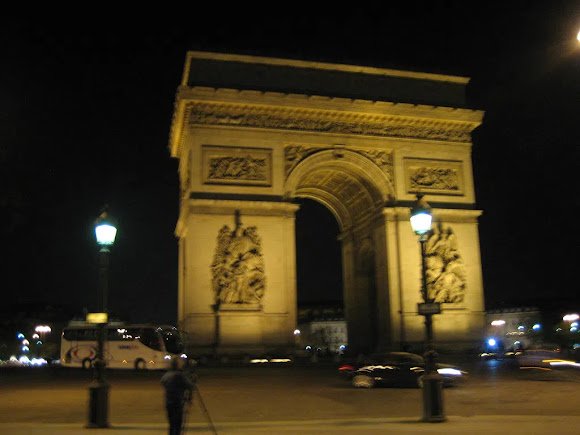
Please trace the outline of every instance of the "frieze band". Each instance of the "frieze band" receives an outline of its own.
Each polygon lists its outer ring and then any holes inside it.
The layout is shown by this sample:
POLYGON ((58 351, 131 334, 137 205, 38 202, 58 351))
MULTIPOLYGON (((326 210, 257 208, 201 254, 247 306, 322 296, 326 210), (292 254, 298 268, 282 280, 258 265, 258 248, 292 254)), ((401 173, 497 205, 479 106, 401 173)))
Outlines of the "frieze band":
POLYGON ((430 119, 405 118, 396 116, 389 116, 352 114, 327 110, 293 109, 232 104, 190 102, 188 106, 188 117, 190 125, 209 125, 266 128, 359 135, 366 135, 386 137, 398 137, 470 143, 471 139, 470 133, 474 126, 470 123, 448 122, 430 119))

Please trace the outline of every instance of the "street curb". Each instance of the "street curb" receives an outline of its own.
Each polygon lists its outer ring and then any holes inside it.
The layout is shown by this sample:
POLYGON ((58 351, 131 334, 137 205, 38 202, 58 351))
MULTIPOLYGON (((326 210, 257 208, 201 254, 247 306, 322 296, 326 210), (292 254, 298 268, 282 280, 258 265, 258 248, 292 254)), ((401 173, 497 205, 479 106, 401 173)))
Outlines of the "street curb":
MULTIPOLYGON (((380 430, 397 431, 394 433, 495 433, 509 427, 510 434, 541 434, 546 433, 575 434, 580 423, 580 416, 498 415, 481 415, 479 416, 449 416, 446 422, 438 423, 425 423, 416 418, 406 417, 339 419, 295 420, 237 422, 214 422, 218 433, 227 433, 248 434, 266 431, 271 434, 282 433, 368 433, 380 430)), ((0 423, 0 433, 13 435, 42 433, 47 434, 99 433, 116 434, 153 433, 166 433, 168 424, 156 423, 119 423, 103 429, 89 429, 80 423, 40 424, 36 423, 0 423)), ((209 432, 208 424, 203 423, 187 424, 187 430, 197 433, 209 432)))

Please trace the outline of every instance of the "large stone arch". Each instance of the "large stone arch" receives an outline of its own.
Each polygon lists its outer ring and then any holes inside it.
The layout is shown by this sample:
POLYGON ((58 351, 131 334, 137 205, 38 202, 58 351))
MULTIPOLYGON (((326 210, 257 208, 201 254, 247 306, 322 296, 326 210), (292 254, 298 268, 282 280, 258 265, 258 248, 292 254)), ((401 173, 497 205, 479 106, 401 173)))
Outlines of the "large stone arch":
POLYGON ((181 202, 176 234, 179 239, 178 320, 192 350, 199 352, 254 353, 293 348, 296 317, 295 198, 309 198, 324 204, 340 223, 345 307, 351 350, 364 352, 419 343, 423 340, 423 318, 417 314, 417 303, 421 302, 419 246, 409 224, 409 212, 418 191, 422 191, 433 207, 437 228, 430 255, 430 284, 443 303, 443 314, 434 317, 438 342, 472 342, 480 338, 483 326, 483 290, 477 224, 471 162, 471 131, 481 123, 482 112, 464 108, 463 92, 468 78, 362 67, 210 53, 190 52, 177 95, 170 137, 171 155, 179 160, 181 202))
POLYGON ((342 149, 325 149, 313 153, 301 160, 290 173, 285 184, 286 195, 290 197, 301 197, 308 198, 318 201, 327 206, 337 219, 341 231, 348 231, 357 223, 363 220, 367 220, 380 210, 389 199, 393 197, 393 191, 390 181, 375 163, 354 151, 342 149))
POLYGON ((375 248, 371 233, 371 229, 380 216, 385 204, 395 196, 392 184, 387 175, 372 160, 355 151, 335 148, 316 151, 301 160, 292 170, 286 179, 285 188, 286 195, 291 198, 306 198, 314 200, 326 206, 336 217, 341 233, 340 238, 343 245, 343 265, 345 286, 343 292, 350 348, 356 351, 368 352, 374 350, 378 343, 378 318, 390 314, 377 306, 377 298, 375 248))

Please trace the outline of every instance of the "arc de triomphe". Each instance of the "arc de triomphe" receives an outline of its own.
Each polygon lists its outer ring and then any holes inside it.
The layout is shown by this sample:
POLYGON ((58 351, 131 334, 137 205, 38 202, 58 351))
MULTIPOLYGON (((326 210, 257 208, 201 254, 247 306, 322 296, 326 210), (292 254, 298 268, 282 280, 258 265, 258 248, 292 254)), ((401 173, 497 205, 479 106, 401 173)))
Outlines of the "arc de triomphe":
POLYGON ((464 98, 468 78, 376 68, 189 51, 176 100, 169 145, 172 157, 179 158, 180 212, 175 232, 179 240, 178 320, 193 350, 223 353, 245 353, 292 349, 297 309, 295 233, 296 198, 309 198, 323 204, 333 213, 339 223, 342 252, 345 313, 348 327, 349 347, 356 352, 391 348, 424 340, 423 318, 416 313, 420 301, 420 246, 409 224, 410 208, 420 190, 433 208, 434 230, 427 247, 428 282, 431 295, 444 306, 441 314, 433 317, 437 342, 472 342, 480 338, 485 318, 478 230, 480 211, 476 210, 471 159, 471 133, 481 122, 484 113, 466 108, 464 98))

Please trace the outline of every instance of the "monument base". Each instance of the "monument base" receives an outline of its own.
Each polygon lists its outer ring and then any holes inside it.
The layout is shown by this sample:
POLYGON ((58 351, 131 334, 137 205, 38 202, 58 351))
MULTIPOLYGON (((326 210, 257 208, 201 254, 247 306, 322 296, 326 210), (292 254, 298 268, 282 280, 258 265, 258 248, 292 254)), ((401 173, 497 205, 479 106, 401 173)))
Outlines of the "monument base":
POLYGON ((262 349, 262 334, 263 312, 260 304, 221 304, 216 312, 218 329, 217 332, 217 348, 216 350, 218 354, 231 353, 245 353, 246 350, 253 353, 262 349))

